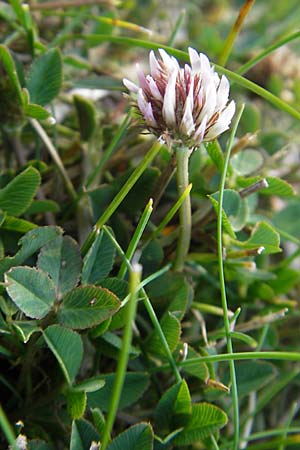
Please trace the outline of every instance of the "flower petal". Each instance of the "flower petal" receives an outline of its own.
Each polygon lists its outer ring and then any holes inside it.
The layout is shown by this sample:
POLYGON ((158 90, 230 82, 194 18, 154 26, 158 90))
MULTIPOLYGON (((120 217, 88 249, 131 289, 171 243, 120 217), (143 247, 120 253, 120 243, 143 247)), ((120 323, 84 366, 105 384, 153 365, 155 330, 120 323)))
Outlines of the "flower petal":
POLYGON ((139 89, 139 87, 135 84, 133 83, 129 80, 125 78, 123 79, 123 83, 128 90, 134 93, 138 93, 139 89))
POLYGON ((211 140, 215 138, 228 129, 233 116, 235 112, 235 102, 232 100, 229 104, 221 113, 218 119, 209 129, 206 135, 205 136, 205 140, 211 140))
POLYGON ((148 87, 148 83, 147 83, 145 75, 139 64, 136 64, 136 69, 139 82, 140 88, 147 91, 148 87))
POLYGON ((230 87, 228 79, 223 75, 221 78, 217 91, 217 99, 216 110, 222 110, 226 105, 228 101, 229 93, 229 89, 230 87))
POLYGON ((163 98, 157 85, 153 78, 149 75, 146 77, 148 84, 149 88, 153 97, 158 100, 163 101, 163 98))
POLYGON ((157 123, 154 117, 152 108, 151 103, 146 100, 143 90, 140 87, 138 94, 137 100, 138 106, 140 110, 147 125, 153 127, 157 127, 157 123))
POLYGON ((201 123, 194 134, 193 138, 195 141, 195 143, 199 145, 203 140, 206 128, 207 120, 207 116, 204 116, 202 121, 201 123))
POLYGON ((165 92, 163 104, 162 114, 165 121, 168 126, 174 126, 176 123, 175 109, 176 105, 176 85, 177 71, 174 70, 171 74, 168 81, 165 92))
POLYGON ((167 53, 164 49, 158 49, 159 52, 164 64, 169 72, 170 73, 174 71, 174 70, 178 71, 180 68, 177 60, 175 59, 177 58, 172 57, 169 55, 167 53))
POLYGON ((211 79, 209 84, 205 87, 203 87, 204 102, 202 105, 202 109, 200 114, 197 120, 197 124, 198 124, 202 121, 204 116, 208 116, 207 117, 208 122, 214 112, 216 107, 217 97, 216 89, 214 84, 211 79))
POLYGON ((154 76, 154 78, 159 75, 160 71, 160 67, 159 63, 156 58, 153 50, 151 50, 150 53, 149 57, 150 71, 153 78, 154 76))
POLYGON ((190 87, 188 95, 186 99, 183 111, 183 115, 180 126, 180 131, 185 134, 185 135, 190 136, 195 129, 195 125, 193 115, 193 111, 194 103, 193 98, 194 84, 194 80, 195 79, 191 78, 190 87))

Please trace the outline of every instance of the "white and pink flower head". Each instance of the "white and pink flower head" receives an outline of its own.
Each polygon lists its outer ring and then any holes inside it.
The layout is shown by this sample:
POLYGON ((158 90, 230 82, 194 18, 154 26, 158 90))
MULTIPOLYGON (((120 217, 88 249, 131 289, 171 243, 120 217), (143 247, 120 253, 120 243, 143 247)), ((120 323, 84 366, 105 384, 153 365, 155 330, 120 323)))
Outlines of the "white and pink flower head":
POLYGON ((231 101, 228 105, 229 91, 229 81, 224 75, 220 78, 205 55, 189 47, 190 66, 186 63, 184 67, 180 67, 177 59, 169 55, 164 49, 158 49, 161 59, 157 59, 153 51, 150 52, 149 60, 150 64, 150 74, 146 75, 137 64, 137 73, 139 86, 126 79, 122 80, 127 89, 137 95, 137 105, 146 128, 168 144, 177 144, 187 146, 191 148, 198 146, 202 141, 208 141, 212 140, 228 129, 235 111, 235 102, 231 101))

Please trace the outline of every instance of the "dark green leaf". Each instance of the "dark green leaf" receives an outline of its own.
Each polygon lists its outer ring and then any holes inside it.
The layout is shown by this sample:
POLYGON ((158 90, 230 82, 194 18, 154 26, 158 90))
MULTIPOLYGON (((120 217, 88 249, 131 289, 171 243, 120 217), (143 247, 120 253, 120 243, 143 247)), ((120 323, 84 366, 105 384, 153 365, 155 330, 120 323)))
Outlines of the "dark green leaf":
POLYGON ((117 436, 107 448, 107 450, 153 450, 153 431, 151 427, 148 423, 143 423, 141 422, 129 428, 125 431, 117 436))
POLYGON ((83 344, 80 335, 77 333, 64 327, 57 325, 50 325, 44 332, 44 337, 48 346, 51 350, 56 358, 60 366, 69 385, 72 384, 79 370, 83 355, 83 344))
POLYGON ((182 381, 174 385, 165 392, 160 399, 155 410, 155 421, 161 433, 165 433, 184 425, 186 421, 191 414, 192 410, 190 394, 185 380, 182 381))
POLYGON ((37 321, 33 320, 29 321, 16 321, 11 324, 14 328, 16 332, 24 343, 27 343, 33 333, 41 331, 40 327, 38 325, 37 321))
MULTIPOLYGON (((119 408, 123 409, 133 404, 140 398, 141 398, 145 391, 148 387, 149 381, 149 377, 147 374, 139 372, 130 372, 126 374, 124 385, 122 390, 119 408)), ((111 397, 115 380, 115 374, 105 374, 101 377, 105 380, 105 386, 100 390, 96 392, 92 393, 88 393, 88 403, 89 407, 93 408, 97 407, 106 412, 109 410, 111 397)))
POLYGON ((93 441, 98 442, 100 438, 99 434, 97 432, 93 426, 87 421, 83 419, 77 419, 73 421, 71 435, 70 450, 89 450, 91 445, 93 441))
POLYGON ((54 303, 55 299, 55 288, 53 282, 49 279, 48 275, 41 271, 34 268, 26 267, 15 267, 5 274, 5 282, 7 291, 13 301, 26 316, 37 319, 41 319, 47 315, 54 303))
MULTIPOLYGON (((176 348, 179 342, 181 332, 181 328, 180 323, 176 316, 171 313, 167 313, 160 321, 162 330, 165 336, 169 346, 170 350, 173 352, 176 348)), ((147 339, 145 343, 145 347, 149 353, 155 354, 161 356, 166 356, 163 348, 160 343, 160 338, 157 332, 155 330, 151 336, 147 339)))
POLYGON ((176 445, 182 446, 183 445, 190 445, 200 441, 224 426, 227 422, 227 416, 221 409, 214 405, 207 403, 200 403, 198 404, 193 404, 191 417, 182 431, 176 436, 172 442, 176 445))
POLYGON ((30 205, 33 199, 40 184, 41 179, 39 173, 36 169, 32 167, 28 167, 28 168, 15 177, 11 182, 7 184, 4 188, 0 190, 0 208, 8 214, 14 216, 19 216, 25 212, 30 205))
POLYGON ((53 48, 43 54, 33 62, 28 75, 27 87, 30 94, 30 101, 39 105, 45 105, 52 101, 58 94, 60 90, 62 82, 62 57, 60 51, 57 49, 53 48))
POLYGON ((91 101, 85 98, 78 95, 74 95, 74 104, 76 109, 79 125, 80 134, 83 141, 88 141, 92 137, 96 129, 97 125, 97 116, 95 107, 91 101))
POLYGON ((22 248, 12 257, 6 257, 0 261, 0 272, 1 276, 9 269, 14 266, 19 265, 25 262, 27 258, 28 258, 38 251, 41 247, 62 233, 62 229, 58 227, 54 226, 47 226, 43 227, 40 227, 30 231, 24 236, 20 239, 18 243, 22 248))
POLYGON ((77 419, 81 418, 84 414, 86 406, 87 397, 85 392, 83 391, 75 391, 71 389, 67 393, 66 398, 67 396, 67 406, 68 412, 72 419, 77 419))
POLYGON ((90 328, 104 321, 116 312, 120 308, 120 303, 116 296, 108 290, 97 286, 80 286, 82 287, 75 288, 64 297, 58 313, 58 319, 62 324, 72 328, 79 329, 90 328))
POLYGON ((109 238, 107 234, 101 231, 97 236, 90 249, 84 259, 82 273, 82 284, 100 284, 102 280, 106 278, 112 268, 115 256, 115 248, 113 244, 109 238))
POLYGON ((79 247, 75 241, 69 236, 61 236, 61 235, 46 244, 41 250, 38 259, 37 266, 51 277, 56 287, 57 295, 59 299, 76 286, 79 280, 82 262, 79 247))

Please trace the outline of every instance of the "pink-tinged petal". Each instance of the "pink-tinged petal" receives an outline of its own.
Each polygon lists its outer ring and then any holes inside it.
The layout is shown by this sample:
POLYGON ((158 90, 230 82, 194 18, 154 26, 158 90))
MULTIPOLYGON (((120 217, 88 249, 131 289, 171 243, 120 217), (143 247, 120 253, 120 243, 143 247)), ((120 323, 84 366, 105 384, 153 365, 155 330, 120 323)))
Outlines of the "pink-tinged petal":
POLYGON ((138 93, 139 89, 139 87, 135 84, 133 83, 129 80, 125 78, 123 79, 123 83, 128 90, 134 93, 138 93))
POLYGON ((175 109, 176 105, 176 85, 177 71, 173 71, 170 76, 166 87, 163 104, 162 114, 165 121, 168 126, 174 126, 176 123, 175 109))
POLYGON ((232 100, 229 104, 221 113, 218 119, 211 127, 205 137, 205 140, 211 140, 215 138, 228 129, 235 111, 235 102, 232 100))
POLYGON ((149 88, 153 97, 158 100, 163 101, 163 98, 158 88, 156 83, 153 78, 149 75, 146 77, 148 84, 149 88))
POLYGON ((139 64, 136 64, 136 69, 139 82, 140 88, 144 89, 142 90, 147 90, 148 86, 145 75, 139 64))
POLYGON ((204 99, 204 103, 203 103, 201 112, 197 121, 197 124, 201 122, 202 121, 204 116, 207 116, 209 122, 210 117, 212 116, 214 112, 216 107, 217 97, 215 86, 213 82, 210 82, 208 86, 204 87, 203 91, 204 99))
POLYGON ((194 80, 195 79, 191 78, 190 87, 188 95, 186 99, 183 111, 183 115, 182 120, 180 126, 180 131, 187 135, 188 136, 190 136, 195 129, 195 125, 193 115, 194 101, 193 97, 194 85, 194 80))
POLYGON ((150 70, 152 77, 154 77, 155 78, 158 74, 159 76, 160 71, 160 67, 159 63, 156 58, 153 50, 151 50, 150 53, 149 58, 150 70))
POLYGON ((142 89, 139 89, 137 100, 138 106, 142 114, 144 119, 148 126, 155 127, 157 127, 157 123, 154 117, 152 107, 150 102, 147 102, 142 89))
POLYGON ((180 68, 178 62, 175 58, 168 55, 166 51, 162 49, 158 49, 159 52, 163 62, 169 72, 170 73, 174 71, 174 70, 178 71, 180 68))
POLYGON ((189 46, 188 51, 191 64, 191 65, 193 72, 200 72, 201 70, 201 63, 199 53, 194 49, 190 47, 189 46))
POLYGON ((217 91, 217 100, 216 111, 224 108, 228 101, 229 93, 229 89, 230 87, 228 79, 223 75, 221 78, 217 91))
POLYGON ((203 140, 206 128, 207 120, 207 116, 204 116, 204 117, 201 123, 194 134, 193 139, 194 137, 195 142, 199 145, 203 140))

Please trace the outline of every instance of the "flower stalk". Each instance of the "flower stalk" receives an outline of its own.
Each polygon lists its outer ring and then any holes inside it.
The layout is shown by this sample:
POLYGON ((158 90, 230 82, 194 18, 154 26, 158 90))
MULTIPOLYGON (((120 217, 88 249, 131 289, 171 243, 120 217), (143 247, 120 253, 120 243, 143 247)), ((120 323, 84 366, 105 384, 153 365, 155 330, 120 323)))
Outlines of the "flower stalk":
MULTIPOLYGON (((191 218, 191 205, 190 194, 188 194, 182 202, 179 212, 179 235, 173 269, 177 271, 183 271, 184 262, 189 250, 191 235, 191 227, 192 223, 191 218)), ((177 182, 178 194, 180 197, 187 188, 189 184, 189 159, 193 149, 182 147, 176 147, 177 175, 177 182)))

